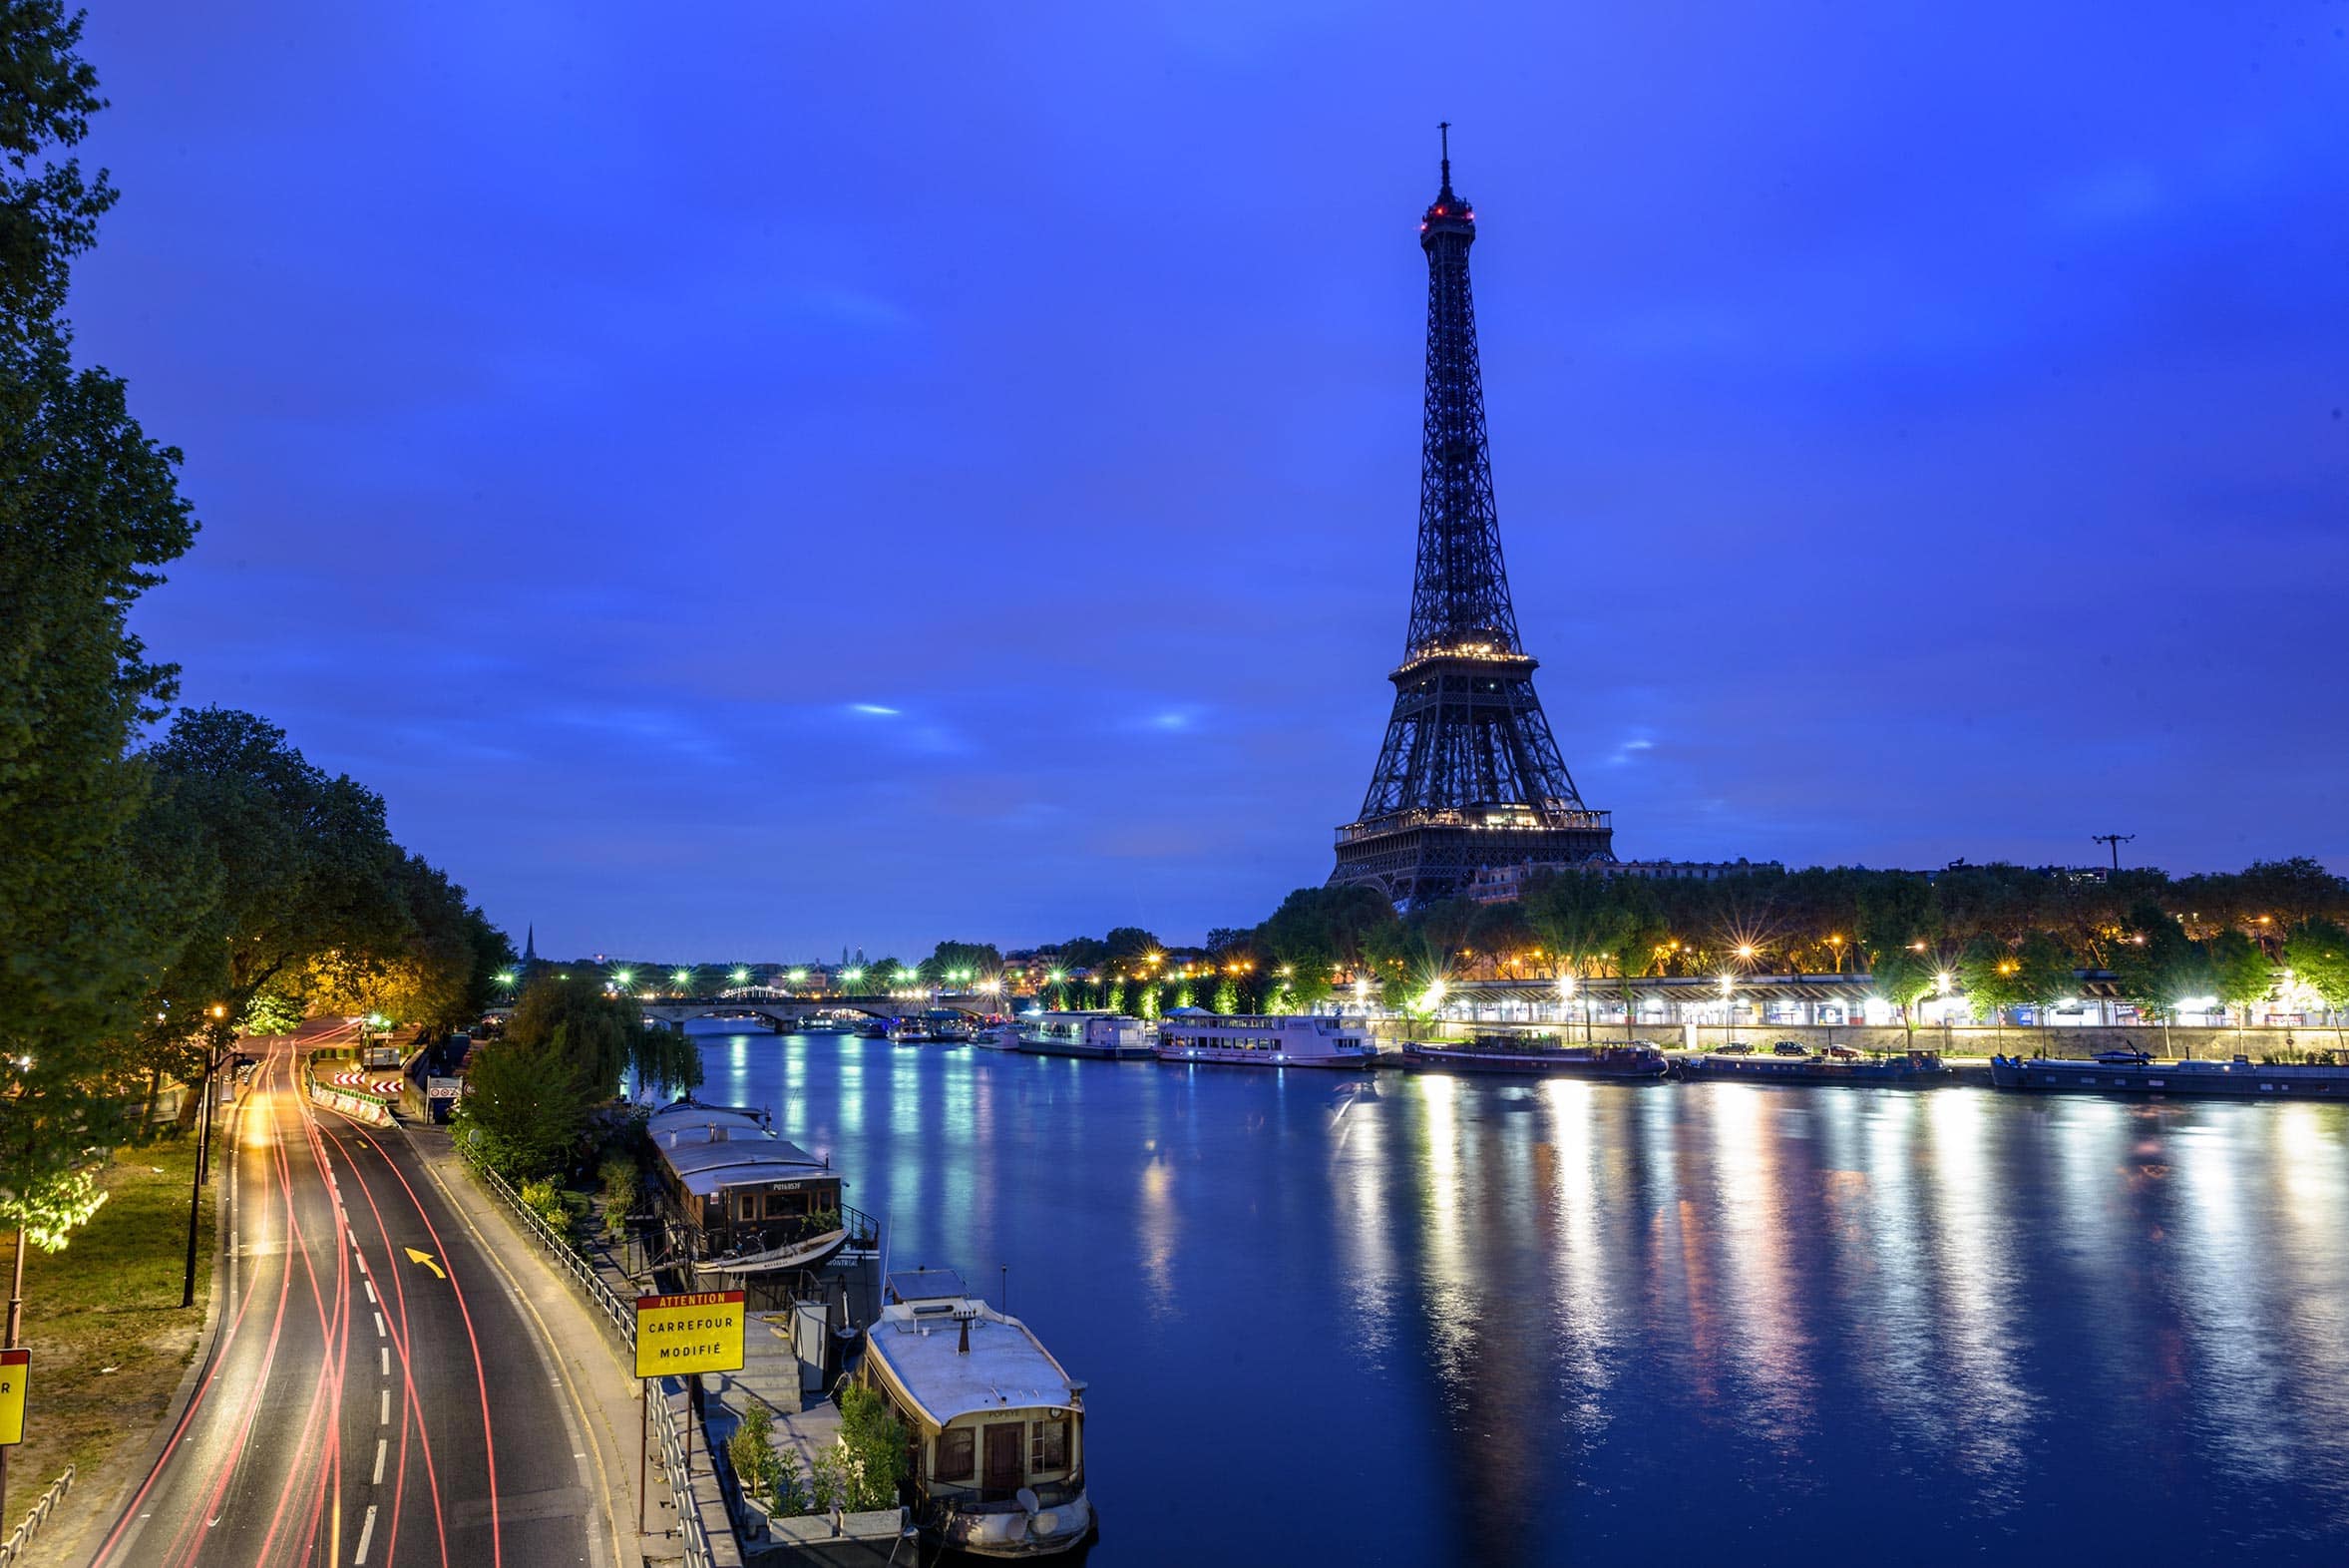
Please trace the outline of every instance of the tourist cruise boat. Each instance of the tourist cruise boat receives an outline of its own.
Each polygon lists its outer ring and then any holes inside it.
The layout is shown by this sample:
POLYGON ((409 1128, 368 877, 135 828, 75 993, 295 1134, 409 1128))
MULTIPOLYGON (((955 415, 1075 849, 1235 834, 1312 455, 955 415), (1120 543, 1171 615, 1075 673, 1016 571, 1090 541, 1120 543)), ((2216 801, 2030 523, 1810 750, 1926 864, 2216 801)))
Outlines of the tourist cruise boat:
POLYGON ((1120 1060, 1149 1058, 1154 1052, 1155 1032, 1149 1022, 1129 1016, 1102 1011, 1070 1011, 1028 1013, 1017 1022, 1017 1049, 1031 1053, 1120 1060))
POLYGON ((1160 1026, 1157 1049, 1159 1060, 1171 1062, 1219 1062, 1254 1066, 1360 1068, 1374 1065, 1377 1052, 1362 1022, 1329 1015, 1235 1015, 1188 1013, 1169 1016, 1160 1026))
POLYGON ((645 1128, 656 1155, 660 1212, 669 1254, 676 1266, 691 1270, 697 1288, 737 1288, 749 1277, 822 1267, 852 1241, 870 1246, 875 1228, 870 1219, 842 1202, 843 1180, 825 1161, 776 1135, 761 1114, 741 1108, 707 1105, 685 1097, 652 1112, 645 1128))
POLYGON ((1084 1480, 1083 1381, 1071 1378, 1025 1324, 984 1305, 953 1271, 928 1269, 888 1275, 881 1316, 866 1331, 866 1352, 855 1377, 884 1398, 913 1439, 914 1524, 942 1547, 986 1557, 1038 1556, 1069 1550, 1085 1541, 1095 1527, 1084 1480))
POLYGON ((1397 1063, 1408 1070, 1601 1078, 1640 1081, 1662 1081, 1671 1067, 1661 1047, 1643 1040, 1626 1043, 1564 1046, 1510 1036, 1486 1035, 1465 1044, 1405 1042, 1397 1063))
POLYGON ((1992 1081, 1997 1088, 2029 1092, 2076 1091, 2115 1094, 2349 1101, 2349 1065, 2334 1063, 2256 1063, 2239 1054, 2228 1060, 2186 1060, 2155 1063, 2145 1052, 2109 1051, 2091 1060, 1993 1055, 1991 1063, 1992 1081))

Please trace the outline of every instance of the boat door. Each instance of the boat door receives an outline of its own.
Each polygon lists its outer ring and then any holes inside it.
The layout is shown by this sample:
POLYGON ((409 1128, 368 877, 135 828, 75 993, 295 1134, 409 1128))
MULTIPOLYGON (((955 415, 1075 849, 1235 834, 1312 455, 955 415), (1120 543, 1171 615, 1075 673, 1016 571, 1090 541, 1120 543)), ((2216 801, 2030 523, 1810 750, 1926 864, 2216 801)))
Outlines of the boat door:
POLYGON ((1021 1448, 1024 1438, 1024 1422, 998 1422, 983 1427, 983 1466, 981 1484, 986 1493, 1008 1495, 1022 1484, 1021 1448))

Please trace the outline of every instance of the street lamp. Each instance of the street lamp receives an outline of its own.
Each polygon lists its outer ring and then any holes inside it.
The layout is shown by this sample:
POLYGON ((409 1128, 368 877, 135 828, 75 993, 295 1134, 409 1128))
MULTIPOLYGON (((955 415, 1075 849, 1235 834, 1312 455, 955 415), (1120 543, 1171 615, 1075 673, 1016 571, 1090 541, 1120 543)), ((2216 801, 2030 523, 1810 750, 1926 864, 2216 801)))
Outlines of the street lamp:
POLYGON ((739 986, 747 983, 750 977, 748 969, 743 967, 737 967, 731 973, 731 978, 734 983, 739 986))

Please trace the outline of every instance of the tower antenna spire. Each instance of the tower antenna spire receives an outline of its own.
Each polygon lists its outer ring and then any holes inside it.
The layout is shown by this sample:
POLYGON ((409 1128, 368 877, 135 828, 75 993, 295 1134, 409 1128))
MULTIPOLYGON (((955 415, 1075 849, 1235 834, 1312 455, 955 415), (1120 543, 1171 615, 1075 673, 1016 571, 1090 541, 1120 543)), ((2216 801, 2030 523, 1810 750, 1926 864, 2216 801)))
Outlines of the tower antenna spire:
POLYGON ((1441 183, 1443 188, 1449 190, 1448 132, 1451 122, 1439 122, 1439 133, 1441 140, 1441 183))

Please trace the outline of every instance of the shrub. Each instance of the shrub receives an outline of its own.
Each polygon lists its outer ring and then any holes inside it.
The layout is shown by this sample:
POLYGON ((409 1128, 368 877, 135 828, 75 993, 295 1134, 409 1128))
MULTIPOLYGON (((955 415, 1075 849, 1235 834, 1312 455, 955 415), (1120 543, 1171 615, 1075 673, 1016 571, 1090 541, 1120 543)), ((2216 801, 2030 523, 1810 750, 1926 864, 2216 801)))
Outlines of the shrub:
POLYGON ((846 1505, 851 1511, 864 1511, 898 1506, 901 1485, 908 1473, 907 1432, 880 1394, 853 1382, 842 1390, 840 1402, 843 1417, 840 1444, 846 1455, 845 1469, 849 1495, 846 1505))
POLYGON ((571 1223, 571 1210, 553 1181, 548 1178, 525 1182, 519 1191, 522 1202, 560 1235, 568 1235, 571 1223))
POLYGON ((624 1230, 627 1218, 636 1206, 641 1191, 638 1172, 633 1162, 617 1157, 604 1160, 598 1171, 604 1208, 604 1224, 607 1234, 616 1235, 624 1230))

